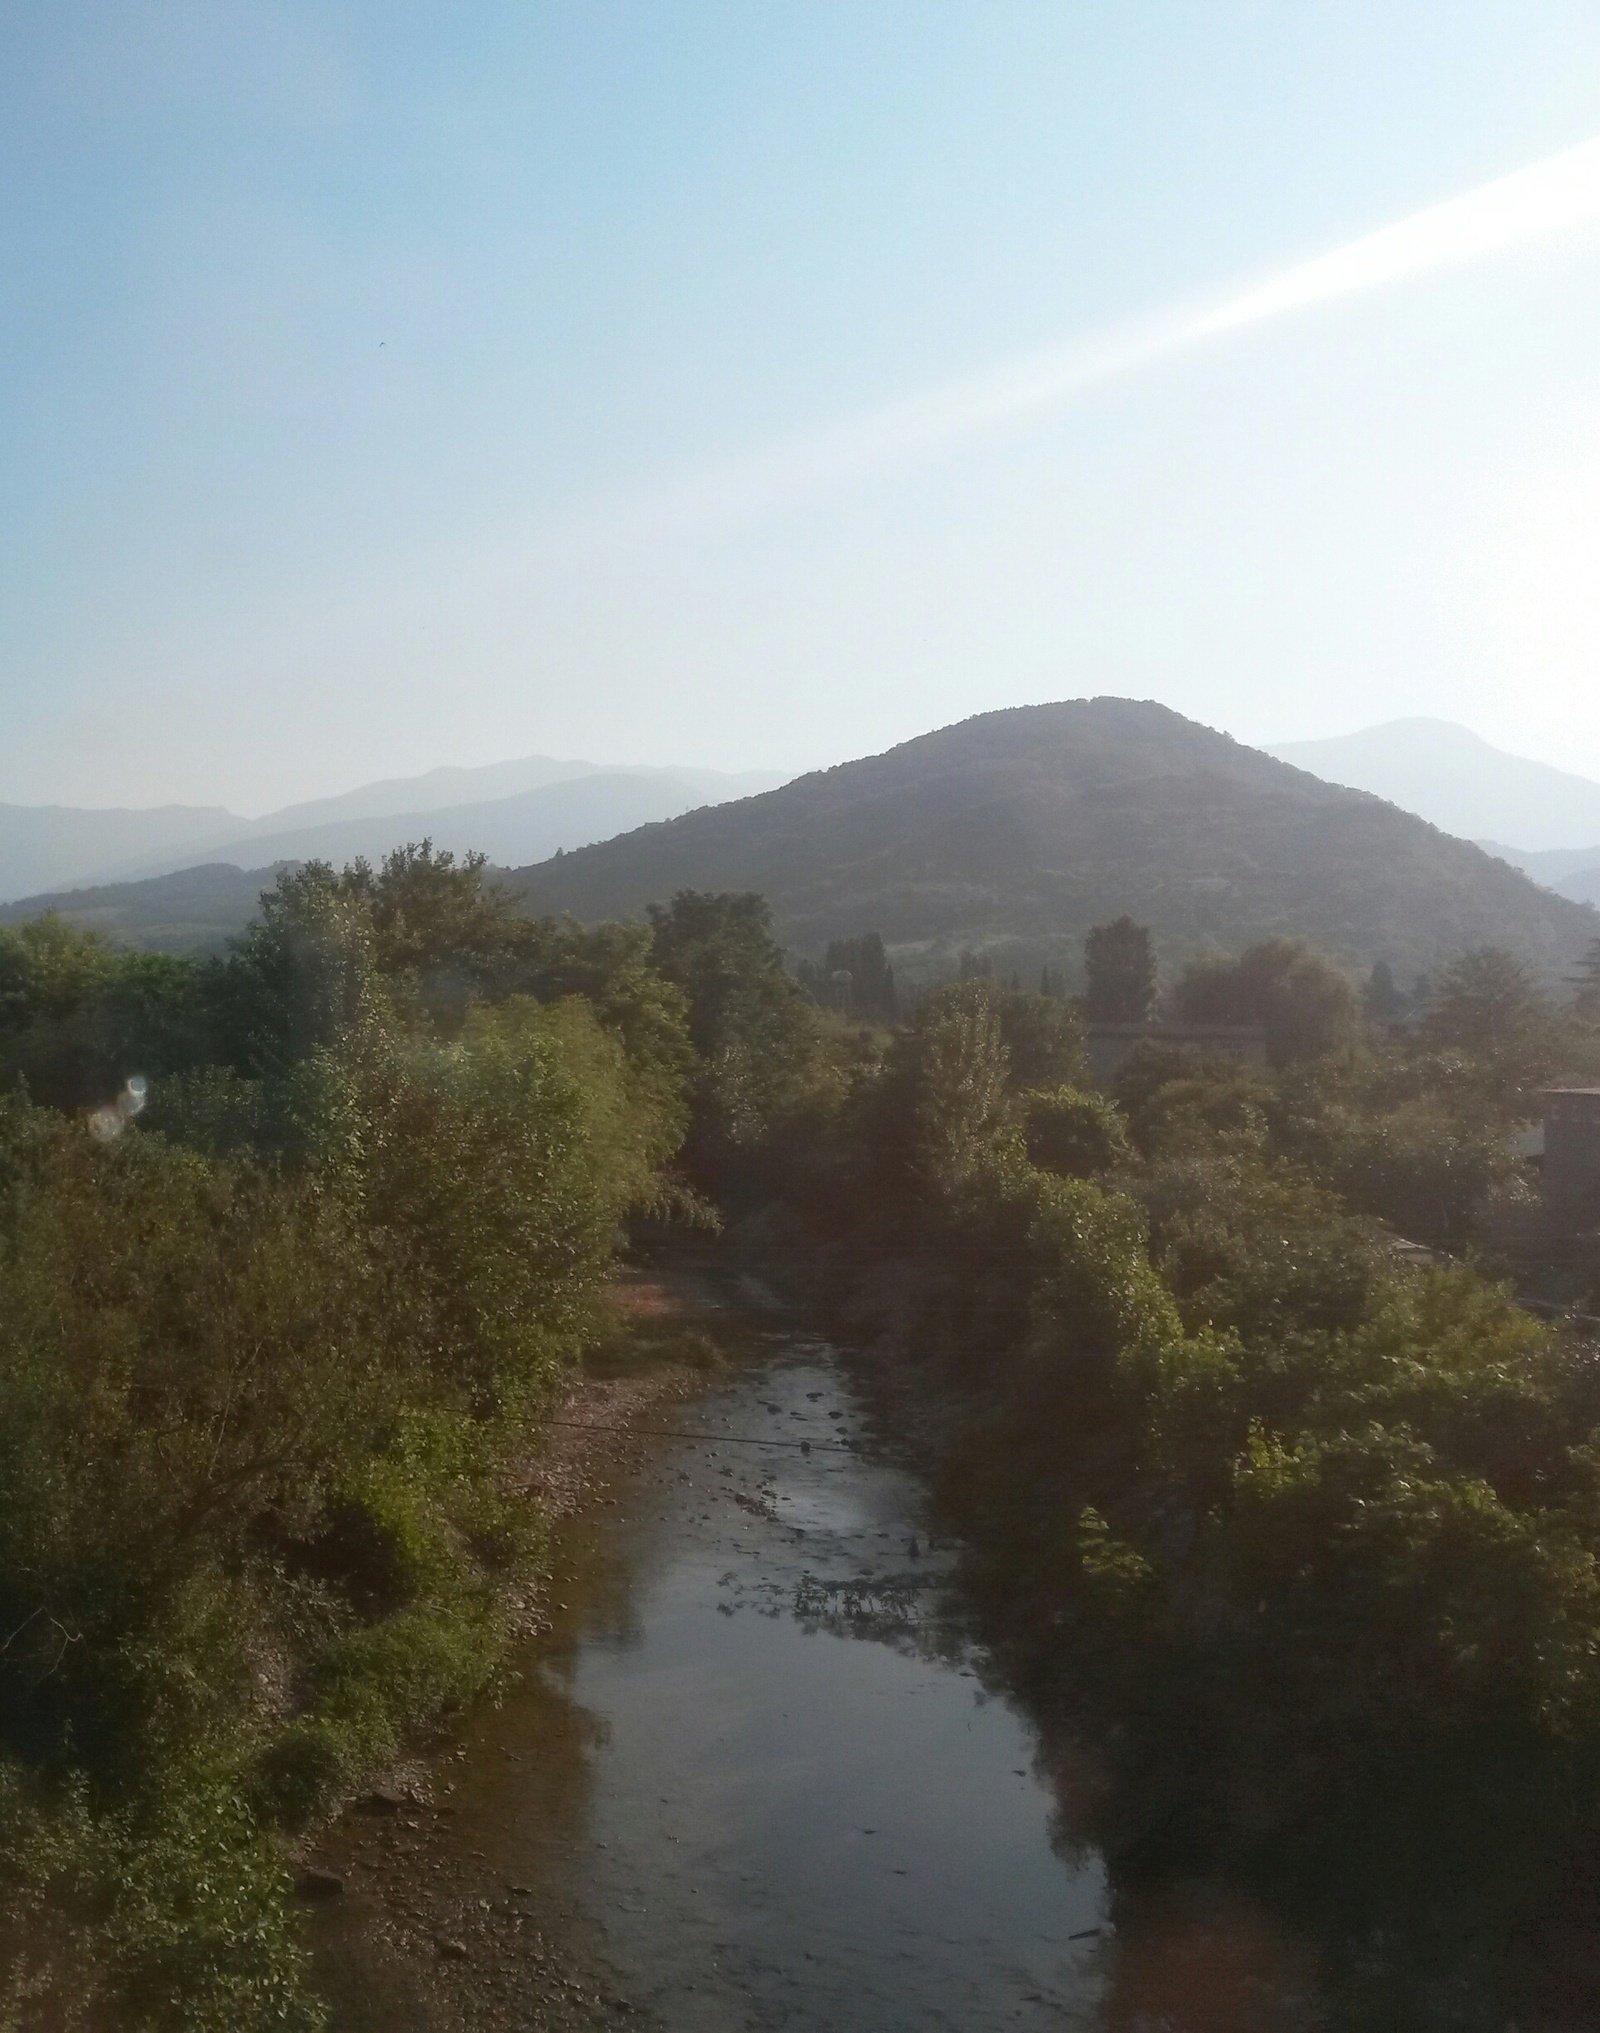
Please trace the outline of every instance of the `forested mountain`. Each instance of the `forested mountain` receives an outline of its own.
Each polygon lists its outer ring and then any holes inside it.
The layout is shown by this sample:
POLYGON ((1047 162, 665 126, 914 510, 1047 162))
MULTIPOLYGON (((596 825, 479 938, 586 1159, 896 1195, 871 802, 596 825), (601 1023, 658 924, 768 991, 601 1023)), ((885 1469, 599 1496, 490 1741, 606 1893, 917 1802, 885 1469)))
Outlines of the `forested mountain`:
POLYGON ((1520 869, 1538 883, 1576 901, 1600 904, 1600 845, 1554 850, 1523 850, 1505 846, 1496 841, 1485 839, 1477 843, 1487 851, 1520 869))
POLYGON ((1371 795, 1336 787, 1151 702, 1099 697, 984 714, 871 757, 803 777, 777 790, 651 826, 518 872, 512 879, 533 912, 570 911, 587 920, 636 912, 682 888, 759 890, 772 901, 780 936, 798 953, 817 953, 829 939, 880 931, 904 976, 945 970, 963 948, 990 953, 1001 969, 1075 968, 1084 933, 1095 922, 1126 912, 1152 925, 1168 961, 1208 945, 1234 949, 1272 933, 1296 934, 1356 963, 1385 958, 1398 970, 1430 969, 1467 946, 1502 943, 1550 974, 1564 968, 1600 930, 1591 910, 1541 889, 1508 865, 1371 795))
MULTIPOLYGON (((518 843, 538 836, 546 847, 628 826, 616 837, 519 869, 508 878, 533 912, 570 910, 587 920, 634 913, 682 888, 760 890, 772 900, 780 935, 797 956, 819 956, 830 941, 881 932, 904 983, 951 970, 965 949, 1034 980, 1044 965, 1073 981, 1087 927, 1126 912, 1151 925, 1168 964, 1209 946, 1235 950, 1273 932, 1301 936, 1358 965, 1383 957, 1400 976, 1433 968, 1466 946, 1501 943, 1554 977, 1600 932, 1592 910, 1535 884, 1505 861, 1371 796, 1329 784, 1152 703, 1104 698, 994 712, 760 794, 640 825, 689 792, 663 783, 668 773, 592 773, 502 798, 430 811, 305 813, 307 824, 248 842, 271 865, 318 855, 339 864, 429 834, 440 848, 484 851, 501 866, 516 862, 518 843)), ((28 898, 0 909, 0 923, 50 910, 136 945, 174 952, 216 950, 251 919, 272 867, 218 864, 144 880, 28 898)))
POLYGON ((261 893, 272 886, 278 871, 271 866, 245 870, 227 863, 209 863, 160 877, 45 894, 0 906, 0 926, 23 923, 51 912, 78 930, 102 933, 119 943, 155 952, 188 955, 219 953, 259 915, 261 893))

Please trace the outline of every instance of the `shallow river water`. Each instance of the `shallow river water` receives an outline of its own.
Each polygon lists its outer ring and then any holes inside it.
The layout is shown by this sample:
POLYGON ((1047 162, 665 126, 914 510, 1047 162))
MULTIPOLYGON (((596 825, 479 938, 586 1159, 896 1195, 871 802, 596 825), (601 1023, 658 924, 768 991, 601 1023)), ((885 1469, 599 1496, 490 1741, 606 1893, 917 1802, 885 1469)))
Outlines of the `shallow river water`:
MULTIPOLYGON (((916 1481, 876 1455, 843 1375, 820 1343, 772 1336, 766 1358, 648 1424, 705 1437, 651 1436, 642 1466, 561 1532, 553 1629, 526 1650, 508 1698, 472 1719, 442 1781, 452 1864, 468 1867, 457 1904, 499 1931, 492 1952, 514 1999, 517 1957, 550 1943, 581 1951, 602 2009, 682 2033, 1075 2027, 1099 2023, 1107 1929, 1104 1878, 1095 1856, 1064 1853, 1026 1722, 980 1683, 963 1636, 947 1550, 931 1543, 916 1481)), ((420 1997, 378 1996, 356 1954, 335 2024, 444 2024, 420 1997)))
MULTIPOLYGON (((335 1870, 345 1891, 313 1908, 317 1968, 337 2033, 577 2033, 623 2024, 664 2033, 893 2033, 1086 2028, 1096 2033, 1320 2033, 1414 2027, 1465 2033, 1578 2033, 1599 2023, 1600 1951, 1585 1898, 1567 1929, 1522 1945, 1521 1998, 1507 1988, 1495 1939, 1479 1922, 1412 1935, 1369 1925, 1330 1973, 1326 1947, 1241 1886, 1214 1877, 1111 1887, 1092 1843, 1074 1840, 1066 1816, 1099 1803, 1095 1761, 1062 1723, 1044 1749, 974 1642, 955 1548, 932 1536, 923 1488, 871 1426, 846 1364, 826 1345, 704 1292, 745 1353, 694 1398, 657 1403, 595 1462, 592 1501, 558 1529, 547 1630, 523 1647, 503 1698, 480 1706, 408 1789, 343 1818, 310 1860, 335 1870)), ((579 1399, 578 1423, 604 1422, 603 1395, 579 1399)), ((1328 1900, 1350 1902, 1336 1863, 1328 1900)))

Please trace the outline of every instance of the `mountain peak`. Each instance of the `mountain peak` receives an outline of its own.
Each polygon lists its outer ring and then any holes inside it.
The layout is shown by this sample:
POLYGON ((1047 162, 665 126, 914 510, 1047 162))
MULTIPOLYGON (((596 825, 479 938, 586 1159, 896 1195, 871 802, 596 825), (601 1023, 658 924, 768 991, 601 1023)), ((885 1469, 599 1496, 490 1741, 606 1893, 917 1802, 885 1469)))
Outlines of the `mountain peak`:
POLYGON ((1074 970, 1088 925, 1127 912, 1152 924, 1169 958, 1209 947, 1237 948, 1267 934, 1300 934, 1355 963, 1426 969, 1473 943, 1506 943, 1546 970, 1559 969, 1594 936, 1590 914, 1471 846, 1376 798, 1331 784, 1151 701, 1103 696, 988 712, 762 794, 651 826, 518 873, 530 907, 597 918, 635 913, 680 888, 759 890, 772 900, 781 937, 810 953, 834 939, 879 930, 908 976, 943 971, 963 948, 988 953, 1001 971, 1074 970))

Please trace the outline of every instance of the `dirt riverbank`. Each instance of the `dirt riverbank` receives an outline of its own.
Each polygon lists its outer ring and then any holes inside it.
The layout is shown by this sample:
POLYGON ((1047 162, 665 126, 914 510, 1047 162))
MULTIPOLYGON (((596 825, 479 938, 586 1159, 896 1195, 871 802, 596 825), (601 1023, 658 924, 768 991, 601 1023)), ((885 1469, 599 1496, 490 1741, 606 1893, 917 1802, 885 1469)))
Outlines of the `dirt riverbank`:
MULTIPOLYGON (((600 1966, 599 1948, 567 1912, 546 1911, 510 1882, 490 1886, 456 1838, 456 1773, 464 1753, 447 1723, 435 1744, 398 1765, 299 1854, 302 1888, 311 1910, 317 1978, 340 2033, 497 2033, 503 2028, 560 2030, 652 2022, 614 1989, 600 1966)), ((624 1270, 613 1295, 613 1327, 552 1413, 546 1446, 518 1469, 519 1484, 550 1526, 617 1504, 614 1487, 637 1470, 654 1434, 715 1378, 746 1324, 725 1302, 726 1279, 689 1255, 664 1265, 624 1270)), ((515 1608, 518 1640, 535 1642, 563 1614, 560 1558, 549 1572, 528 1584, 515 1608)))

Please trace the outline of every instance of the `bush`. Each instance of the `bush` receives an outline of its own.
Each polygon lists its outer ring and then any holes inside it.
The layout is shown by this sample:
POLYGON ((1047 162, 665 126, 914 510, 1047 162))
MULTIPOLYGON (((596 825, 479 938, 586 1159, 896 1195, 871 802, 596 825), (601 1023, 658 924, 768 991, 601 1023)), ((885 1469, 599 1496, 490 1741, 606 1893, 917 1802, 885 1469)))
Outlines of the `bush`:
POLYGON ((1029 1095, 1025 1103, 1024 1134, 1028 1160, 1040 1169, 1066 1176, 1093 1177, 1127 1161, 1131 1151, 1121 1113, 1105 1097, 1070 1087, 1062 1087, 1029 1095))
MULTIPOLYGON (((472 997, 459 1009, 417 991, 419 975, 501 924, 498 912, 472 910, 477 873, 404 856, 377 878, 309 868, 279 885, 260 930, 203 983, 232 1064, 194 1063, 153 1081, 150 1110, 83 1118, 14 1096, 0 1103, 0 1628, 0 1769, 21 1802, 0 1869, 80 1920, 77 1952, 122 2024, 246 2028, 312 2023, 272 1833, 323 1814, 430 1717, 481 1689, 504 1646, 504 1573, 538 1554, 537 1523, 499 1489, 506 1459, 535 1433, 544 1396, 589 1335, 626 1216, 656 1203, 686 1115, 672 1054, 682 1006, 591 953, 611 998, 472 997)), ((22 946, 32 971, 17 992, 37 1018, 52 993, 87 1008, 117 968, 100 947, 49 936, 22 946)), ((509 933, 482 967, 520 945, 509 933)))

